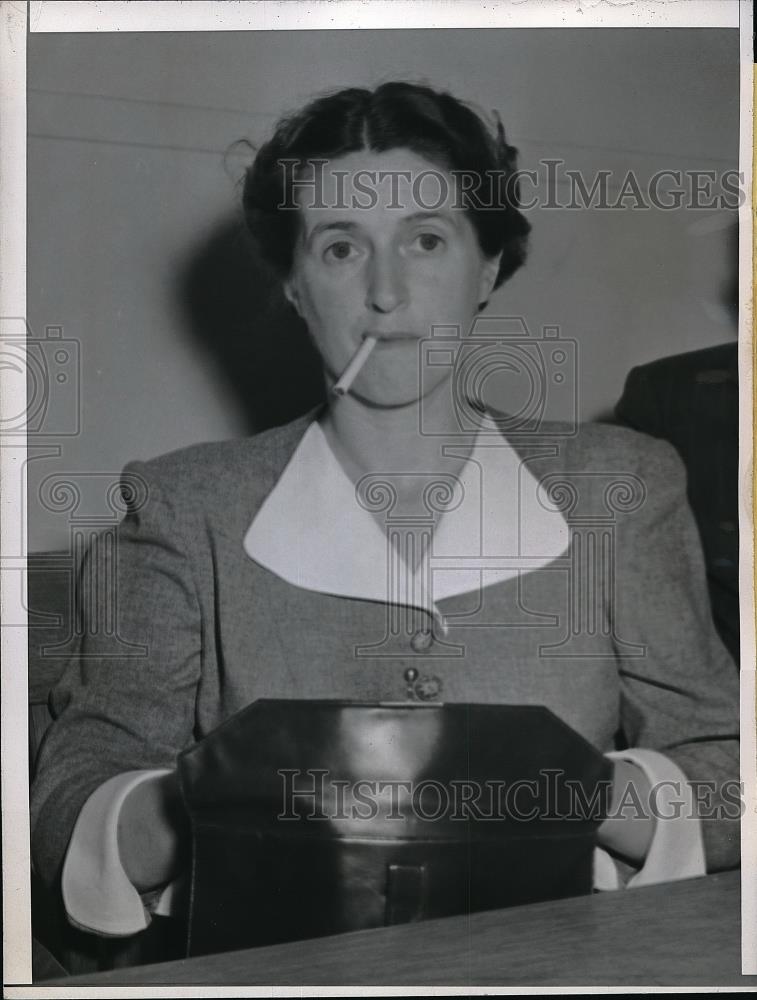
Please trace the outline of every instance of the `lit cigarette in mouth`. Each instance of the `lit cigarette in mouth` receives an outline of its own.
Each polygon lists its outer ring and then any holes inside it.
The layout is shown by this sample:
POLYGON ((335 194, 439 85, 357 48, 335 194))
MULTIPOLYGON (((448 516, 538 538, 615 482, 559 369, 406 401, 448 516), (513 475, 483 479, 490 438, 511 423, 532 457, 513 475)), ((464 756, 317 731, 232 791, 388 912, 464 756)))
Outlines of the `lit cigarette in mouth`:
POLYGON ((353 382, 374 348, 377 342, 377 338, 369 335, 365 337, 360 346, 352 358, 342 375, 333 388, 334 394, 341 397, 348 392, 353 382))

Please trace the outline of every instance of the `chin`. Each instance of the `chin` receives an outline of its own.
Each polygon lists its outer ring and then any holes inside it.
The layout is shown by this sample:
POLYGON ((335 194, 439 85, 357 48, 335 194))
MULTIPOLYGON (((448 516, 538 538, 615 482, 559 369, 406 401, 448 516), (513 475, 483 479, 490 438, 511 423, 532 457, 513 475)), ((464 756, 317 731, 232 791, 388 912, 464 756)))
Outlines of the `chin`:
POLYGON ((352 389, 352 394, 364 405, 378 409, 399 409, 422 405, 423 400, 428 400, 432 395, 436 395, 440 387, 446 383, 446 379, 431 387, 427 384, 421 387, 415 379, 411 380, 404 379, 404 385, 397 381, 380 384, 376 383, 366 384, 358 379, 352 389))
POLYGON ((404 394, 396 392, 380 392, 360 387, 353 387, 351 394, 364 405, 371 408, 388 410, 405 408, 420 404, 420 399, 417 392, 404 394))

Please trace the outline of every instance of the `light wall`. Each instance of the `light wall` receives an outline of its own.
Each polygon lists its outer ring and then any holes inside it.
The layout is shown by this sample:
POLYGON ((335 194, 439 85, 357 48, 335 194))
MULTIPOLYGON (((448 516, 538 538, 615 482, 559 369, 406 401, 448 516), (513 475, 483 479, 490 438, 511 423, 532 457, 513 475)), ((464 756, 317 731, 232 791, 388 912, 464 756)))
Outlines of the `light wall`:
MULTIPOLYGON (((233 391, 229 355, 214 349, 223 342, 225 317, 219 313, 218 342, 192 332, 187 316, 187 268, 237 214, 239 177, 249 154, 229 146, 242 136, 259 143, 282 112, 297 107, 316 91, 397 78, 424 79, 500 114, 524 168, 534 169, 541 158, 559 158, 588 175, 610 169, 616 186, 630 168, 642 179, 661 169, 735 169, 738 146, 738 34, 728 30, 519 30, 502 31, 270 32, 199 34, 30 35, 29 43, 29 324, 37 339, 53 326, 79 345, 81 405, 76 433, 66 437, 38 435, 30 452, 29 549, 66 547, 71 511, 51 509, 52 476, 73 478, 83 490, 79 515, 107 513, 103 487, 130 458, 146 458, 199 441, 250 433, 250 406, 233 391)), ((734 329, 720 301, 730 262, 722 214, 709 211, 541 211, 529 213, 533 228, 530 261, 491 301, 490 314, 524 317, 533 334, 550 324, 578 344, 578 411, 585 420, 608 414, 630 367, 647 360, 733 339, 734 329)), ((248 338, 264 337, 268 312, 256 309, 252 288, 248 338)), ((555 401, 556 417, 568 402, 555 401)))

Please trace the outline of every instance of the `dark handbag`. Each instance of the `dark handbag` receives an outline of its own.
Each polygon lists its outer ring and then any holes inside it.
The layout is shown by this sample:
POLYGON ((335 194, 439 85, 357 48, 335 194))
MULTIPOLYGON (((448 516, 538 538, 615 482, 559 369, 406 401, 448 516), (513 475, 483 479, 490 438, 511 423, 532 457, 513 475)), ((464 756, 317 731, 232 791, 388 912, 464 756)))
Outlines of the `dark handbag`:
POLYGON ((606 813, 612 765, 596 749, 548 710, 539 706, 370 704, 330 701, 259 700, 236 715, 178 758, 182 794, 191 821, 193 848, 188 955, 222 951, 586 893, 591 890, 596 828, 606 813))

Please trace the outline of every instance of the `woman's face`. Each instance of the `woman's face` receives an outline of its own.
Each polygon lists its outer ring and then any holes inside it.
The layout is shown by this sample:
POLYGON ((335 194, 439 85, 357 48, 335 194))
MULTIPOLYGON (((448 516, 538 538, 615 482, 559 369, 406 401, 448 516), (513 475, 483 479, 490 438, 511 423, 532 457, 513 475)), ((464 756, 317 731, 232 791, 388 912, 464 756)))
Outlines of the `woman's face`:
POLYGON ((481 252, 473 226, 456 200, 453 178, 437 166, 405 148, 383 152, 359 151, 326 163, 316 191, 303 185, 296 192, 302 223, 291 276, 284 286, 288 297, 307 324, 322 357, 327 376, 336 382, 366 335, 376 336, 379 341, 353 384, 352 392, 373 406, 402 406, 428 394, 451 375, 451 365, 432 366, 420 373, 421 341, 431 336, 433 326, 453 327, 466 337, 479 304, 489 297, 497 274, 498 258, 486 259, 481 252))

